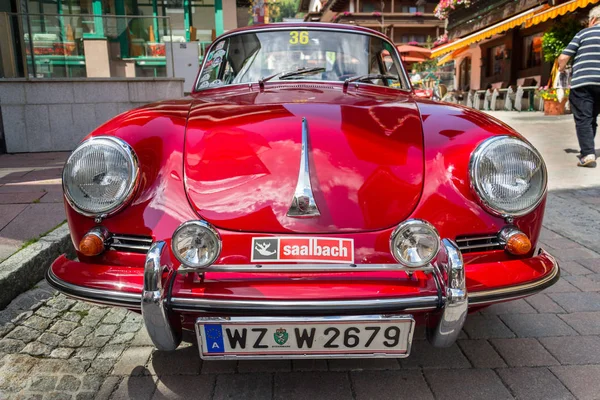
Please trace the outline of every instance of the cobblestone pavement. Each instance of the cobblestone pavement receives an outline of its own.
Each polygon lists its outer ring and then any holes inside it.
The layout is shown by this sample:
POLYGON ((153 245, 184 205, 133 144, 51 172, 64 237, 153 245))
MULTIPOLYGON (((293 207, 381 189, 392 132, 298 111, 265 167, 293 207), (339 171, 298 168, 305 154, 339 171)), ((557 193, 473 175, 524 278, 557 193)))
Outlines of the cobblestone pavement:
MULTIPOLYGON (((446 349, 435 349, 424 340, 422 331, 416 331, 412 355, 408 359, 267 361, 200 361, 195 345, 184 345, 171 354, 154 350, 138 315, 124 310, 95 306, 57 295, 44 283, 17 298, 7 309, 0 312, 0 399, 36 398, 41 399, 158 399, 166 398, 239 399, 467 399, 600 399, 600 235, 585 234, 587 228, 596 229, 600 215, 600 185, 582 184, 587 189, 578 189, 565 175, 565 182, 552 182, 556 190, 550 193, 545 224, 540 244, 560 259, 563 275, 558 283, 544 292, 526 299, 495 305, 469 316, 458 344, 446 349)), ((534 137, 541 147, 548 145, 539 137, 534 137)), ((536 125, 534 136, 545 132, 536 125)), ((598 182, 600 175, 589 175, 598 182)))

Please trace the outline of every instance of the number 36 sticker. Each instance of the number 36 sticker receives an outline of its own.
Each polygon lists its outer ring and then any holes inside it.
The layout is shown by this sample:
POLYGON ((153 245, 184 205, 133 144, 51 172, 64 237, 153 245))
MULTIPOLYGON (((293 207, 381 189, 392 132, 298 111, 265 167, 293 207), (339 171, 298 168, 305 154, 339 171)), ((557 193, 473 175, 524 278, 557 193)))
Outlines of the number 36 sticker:
POLYGON ((301 32, 295 31, 291 31, 290 34, 290 38, 289 43, 292 44, 308 44, 309 40, 309 35, 307 31, 299 31, 301 32))

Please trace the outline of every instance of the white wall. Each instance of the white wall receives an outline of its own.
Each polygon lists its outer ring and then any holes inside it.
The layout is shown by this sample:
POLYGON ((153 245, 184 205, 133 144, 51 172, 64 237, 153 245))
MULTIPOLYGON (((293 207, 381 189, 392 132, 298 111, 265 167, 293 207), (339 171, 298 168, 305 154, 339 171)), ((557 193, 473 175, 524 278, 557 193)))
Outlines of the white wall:
POLYGON ((95 79, 86 78, 80 79, 26 80, 22 79, 0 80, 0 108, 7 153, 59 151, 73 150, 79 141, 98 126, 120 113, 147 103, 167 99, 175 99, 183 97, 183 79, 174 78, 122 79, 95 79))

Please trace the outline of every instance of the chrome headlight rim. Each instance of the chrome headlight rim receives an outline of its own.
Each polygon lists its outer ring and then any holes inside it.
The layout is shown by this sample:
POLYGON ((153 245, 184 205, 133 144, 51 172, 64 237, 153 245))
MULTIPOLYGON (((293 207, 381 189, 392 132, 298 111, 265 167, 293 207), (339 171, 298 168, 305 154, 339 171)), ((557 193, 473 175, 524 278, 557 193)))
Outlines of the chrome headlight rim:
POLYGON ((217 261, 222 251, 222 240, 218 231, 209 223, 203 220, 191 220, 183 223, 175 230, 171 238, 171 250, 176 259, 177 259, 186 270, 190 269, 197 270, 205 270, 217 261), (189 226, 197 226, 207 230, 212 234, 213 234, 216 240, 217 250, 216 248, 215 256, 211 258, 209 262, 202 266, 197 266, 189 264, 186 260, 182 260, 179 256, 174 246, 175 244, 175 239, 178 233, 189 226))
POLYGON ((129 204, 133 198, 139 184, 139 160, 133 148, 125 141, 119 138, 111 136, 95 136, 81 142, 69 156, 63 167, 62 176, 62 185, 64 197, 71 208, 81 215, 88 217, 99 217, 104 218, 116 214, 129 204), (106 210, 96 212, 92 212, 79 207, 71 196, 67 187, 65 178, 66 166, 71 160, 74 154, 79 150, 85 147, 101 144, 107 142, 111 145, 116 145, 122 149, 125 153, 132 165, 132 170, 129 177, 130 181, 126 191, 128 193, 121 202, 106 210))
POLYGON ((472 192, 478 200, 481 206, 490 214, 504 218, 511 218, 520 217, 528 214, 537 208, 545 198, 547 193, 547 185, 548 177, 546 165, 541 155, 537 149, 528 142, 516 136, 508 135, 500 135, 488 138, 479 143, 471 156, 469 164, 469 169, 470 187, 472 192), (487 148, 497 142, 504 140, 511 140, 523 145, 538 157, 541 162, 541 166, 543 174, 543 189, 540 194, 538 199, 534 203, 528 207, 519 211, 509 211, 491 204, 486 198, 478 183, 477 173, 481 158, 487 148))
POLYGON ((441 246, 441 238, 438 231, 432 224, 425 220, 419 219, 410 219, 399 224, 394 230, 390 236, 389 244, 392 255, 397 262, 410 269, 417 269, 425 267, 431 264, 439 254, 441 246), (408 227, 412 227, 413 226, 424 226, 431 230, 436 237, 436 247, 432 254, 426 262, 414 263, 410 263, 403 260, 396 254, 394 243, 399 233, 408 227))

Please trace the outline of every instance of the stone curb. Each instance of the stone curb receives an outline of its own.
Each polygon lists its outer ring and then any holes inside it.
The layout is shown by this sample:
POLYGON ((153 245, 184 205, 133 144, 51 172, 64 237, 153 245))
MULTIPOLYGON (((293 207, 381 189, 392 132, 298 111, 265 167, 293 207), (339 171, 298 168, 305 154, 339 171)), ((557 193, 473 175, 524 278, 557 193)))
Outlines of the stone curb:
POLYGON ((29 289, 43 279, 46 271, 54 260, 64 252, 71 256, 75 255, 74 249, 71 240, 68 225, 64 224, 41 238, 36 242, 19 251, 0 263, 0 309, 5 308, 15 297, 29 289))

